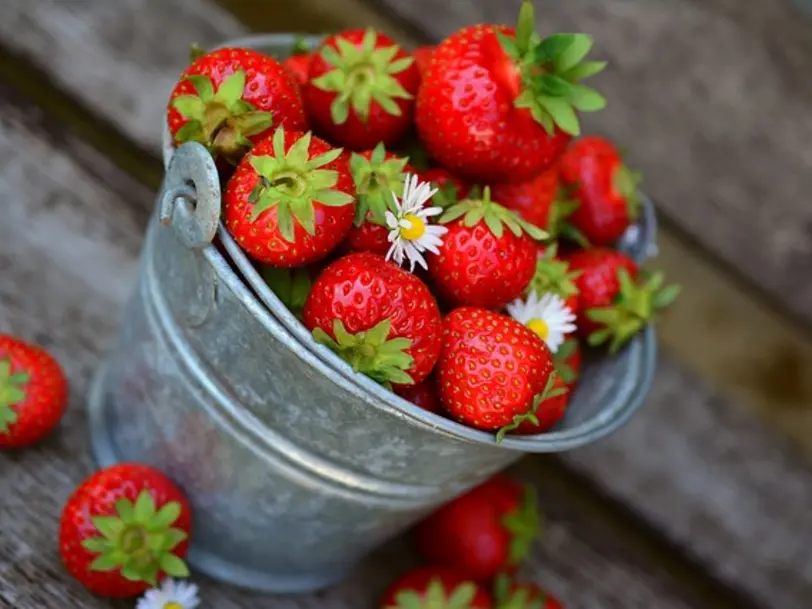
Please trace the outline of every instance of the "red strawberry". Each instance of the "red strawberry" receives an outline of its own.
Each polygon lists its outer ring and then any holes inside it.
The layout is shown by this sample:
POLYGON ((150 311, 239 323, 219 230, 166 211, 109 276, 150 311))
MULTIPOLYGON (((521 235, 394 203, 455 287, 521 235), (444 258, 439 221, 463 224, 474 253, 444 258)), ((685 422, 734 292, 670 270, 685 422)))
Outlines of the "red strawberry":
POLYGON ((522 421, 532 417, 534 408, 551 394, 554 375, 553 357, 545 343, 531 330, 509 317, 483 309, 462 306, 448 314, 443 321, 443 346, 437 365, 437 382, 439 397, 445 409, 455 418, 465 424, 483 430, 498 430, 497 441, 507 432, 516 428, 522 421))
POLYGON ((66 411, 68 396, 68 382, 58 362, 44 350, 12 336, 0 334, 0 449, 26 447, 39 441, 51 433, 58 424, 66 411))
POLYGON ((439 293, 453 304, 498 308, 518 297, 524 292, 534 274, 537 254, 534 239, 543 239, 547 234, 491 200, 487 186, 481 199, 466 199, 449 207, 438 221, 449 228, 437 255, 429 255, 429 272, 439 293))
POLYGON ((314 54, 309 73, 309 81, 304 90, 309 115, 320 131, 329 139, 354 150, 368 150, 382 142, 386 145, 392 145, 405 135, 412 123, 414 99, 419 83, 419 73, 413 59, 388 36, 369 28, 365 30, 352 30, 339 33, 324 40, 314 54))
POLYGON ((527 291, 535 291, 538 296, 548 293, 554 293, 564 300, 566 305, 573 313, 577 313, 579 308, 578 297, 578 288, 575 281, 581 272, 571 271, 568 262, 559 258, 557 254, 557 245, 553 244, 545 248, 544 252, 536 261, 535 273, 528 286, 527 291))
POLYGON ((524 0, 516 29, 494 25, 474 25, 463 28, 437 45, 423 77, 417 100, 416 127, 431 156, 443 166, 461 176, 486 183, 529 180, 553 164, 565 149, 572 136, 580 133, 576 111, 596 111, 606 106, 603 96, 579 83, 582 79, 600 72, 605 63, 582 61, 591 49, 593 39, 583 34, 556 34, 542 39, 535 34, 533 8, 530 0, 524 0))
POLYGON ((418 552, 426 562, 454 569, 474 580, 485 582, 504 572, 513 572, 528 555, 531 545, 539 536, 540 520, 535 495, 532 488, 501 474, 451 501, 429 516, 415 527, 413 535, 418 552))
POLYGON ((571 270, 582 272, 575 280, 579 293, 578 331, 593 347, 609 341, 609 351, 614 353, 644 327, 658 311, 670 305, 679 293, 679 287, 674 285, 663 287, 664 277, 661 273, 656 273, 645 281, 640 281, 638 265, 627 255, 609 248, 593 248, 576 252, 568 257, 571 270))
POLYGON ((594 246, 611 245, 618 241, 630 224, 639 218, 641 202, 637 191, 641 176, 624 165, 620 154, 610 142, 597 136, 589 136, 573 143, 561 158, 561 172, 563 181, 572 187, 572 193, 579 203, 569 219, 594 246))
POLYGON ((380 604, 380 609, 492 609, 492 599, 487 591, 475 583, 467 580, 463 575, 452 569, 435 566, 427 566, 409 571, 392 584, 385 593, 380 604))
POLYGON ((442 414, 443 412, 436 390, 434 380, 430 377, 420 383, 403 387, 397 390, 398 395, 425 410, 437 414, 442 414))
POLYGON ((422 76, 426 71, 431 60, 434 47, 433 45, 424 45, 414 50, 412 54, 419 73, 422 76))
POLYGON ((574 390, 580 375, 582 356, 580 343, 574 338, 568 338, 559 348, 554 355, 554 362, 556 371, 558 375, 570 391, 574 390))
POLYGON ((322 259, 338 246, 350 230, 355 212, 352 179, 341 149, 334 149, 324 141, 307 133, 284 130, 280 128, 242 160, 226 186, 223 199, 225 224, 234 238, 251 257, 262 263, 283 267, 302 266, 322 259))
POLYGON ((283 60, 282 64, 294 78, 298 85, 304 86, 308 79, 308 75, 312 57, 308 43, 303 38, 297 38, 294 43, 287 58, 283 60))
POLYGON ((355 185, 357 205, 354 225, 347 238, 346 245, 350 251, 368 251, 385 256, 390 246, 388 239, 389 230, 386 226, 385 211, 391 207, 391 193, 395 192, 399 197, 402 193, 407 173, 417 173, 408 164, 408 159, 389 153, 381 142, 373 150, 360 153, 353 153, 350 160, 350 167, 355 185))
POLYGON ((292 130, 307 130, 308 123, 299 89, 289 73, 277 60, 253 50, 237 48, 226 48, 213 51, 198 58, 186 69, 171 94, 168 109, 168 125, 177 145, 191 141, 199 142, 208 148, 213 156, 235 163, 255 144, 271 134, 274 127, 283 126, 292 130))
POLYGON ((417 277, 374 253, 362 252, 347 255, 328 266, 315 282, 304 307, 304 323, 312 331, 317 342, 327 345, 350 363, 357 372, 362 372, 384 385, 421 383, 431 373, 440 351, 442 324, 439 309, 429 289, 417 277))
POLYGON ((469 195, 470 187, 465 181, 442 168, 436 167, 425 170, 421 174, 422 179, 433 184, 444 197, 441 199, 435 195, 436 204, 446 207, 453 203, 463 199, 469 195))
POLYGON ((504 577, 499 577, 495 583, 495 589, 494 593, 497 609, 563 609, 563 605, 553 596, 533 582, 513 582, 504 577))
POLYGON ((165 577, 186 577, 190 573, 182 558, 186 555, 191 524, 190 507, 179 489, 159 471, 141 464, 125 463, 100 470, 88 478, 73 492, 63 509, 60 530, 60 553, 68 572, 93 593, 109 597, 121 598, 138 596, 165 577))

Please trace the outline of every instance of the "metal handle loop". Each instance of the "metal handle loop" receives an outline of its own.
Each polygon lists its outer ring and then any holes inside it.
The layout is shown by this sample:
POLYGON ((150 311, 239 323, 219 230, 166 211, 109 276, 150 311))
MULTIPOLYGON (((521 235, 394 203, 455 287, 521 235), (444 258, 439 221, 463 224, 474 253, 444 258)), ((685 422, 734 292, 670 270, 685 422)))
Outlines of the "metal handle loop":
POLYGON ((199 143, 191 142, 182 145, 175 150, 169 163, 160 200, 159 218, 162 224, 171 225, 180 241, 189 249, 202 249, 209 245, 215 237, 220 218, 221 206, 221 192, 218 173, 214 162, 208 150, 199 143))

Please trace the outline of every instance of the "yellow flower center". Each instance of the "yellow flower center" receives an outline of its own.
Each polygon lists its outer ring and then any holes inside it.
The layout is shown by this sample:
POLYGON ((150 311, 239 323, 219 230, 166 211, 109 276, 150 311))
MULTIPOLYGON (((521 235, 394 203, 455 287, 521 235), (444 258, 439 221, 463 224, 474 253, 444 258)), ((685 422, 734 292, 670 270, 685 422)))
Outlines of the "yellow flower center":
POLYGON ((184 608, 180 603, 173 601, 171 601, 165 604, 164 603, 163 609, 184 609, 184 608))
POLYGON ((526 324, 528 328, 538 335, 542 340, 546 340, 549 335, 549 327, 547 323, 543 320, 539 319, 532 319, 526 324))
POLYGON ((425 234, 426 229, 424 221, 419 217, 413 214, 406 214, 403 219, 410 223, 410 228, 401 228, 400 233, 401 237, 412 242, 419 239, 425 234))

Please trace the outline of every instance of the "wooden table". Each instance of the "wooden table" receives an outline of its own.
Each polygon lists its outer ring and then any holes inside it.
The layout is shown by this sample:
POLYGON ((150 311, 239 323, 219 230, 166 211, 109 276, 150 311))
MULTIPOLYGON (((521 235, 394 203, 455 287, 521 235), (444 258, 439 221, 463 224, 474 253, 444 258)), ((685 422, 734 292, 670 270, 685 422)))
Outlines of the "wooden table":
MULTIPOLYGON (((570 608, 747 609, 808 609, 812 604, 812 410, 812 210, 811 206, 812 83, 812 22, 789 0, 677 0, 658 4, 643 0, 570 1, 538 4, 545 30, 585 30, 597 36, 597 51, 613 63, 599 83, 612 102, 607 111, 589 119, 589 127, 623 143, 646 176, 646 191, 658 201, 664 225, 658 265, 686 287, 682 299, 660 326, 664 354, 646 408, 620 433, 595 445, 561 456, 527 458, 515 471, 537 486, 548 522, 525 574, 554 590, 570 608)), ((0 327, 46 346, 63 362, 72 384, 71 408, 60 431, 37 449, 0 456, 0 605, 22 609, 122 606, 89 596, 63 572, 56 550, 57 514, 70 491, 90 470, 83 404, 88 381, 116 328, 134 278, 142 233, 160 180, 159 127, 166 94, 185 63, 190 42, 210 45, 249 31, 300 29, 316 32, 366 23, 383 28, 409 44, 435 40, 459 25, 484 19, 511 22, 519 0, 492 3, 485 0, 303 0, 292 5, 281 0, 4 0, 0 41, 0 327)), ((350 581, 319 595, 267 599, 201 580, 206 608, 371 608, 386 583, 414 560, 404 541, 396 541, 367 562, 350 581)))

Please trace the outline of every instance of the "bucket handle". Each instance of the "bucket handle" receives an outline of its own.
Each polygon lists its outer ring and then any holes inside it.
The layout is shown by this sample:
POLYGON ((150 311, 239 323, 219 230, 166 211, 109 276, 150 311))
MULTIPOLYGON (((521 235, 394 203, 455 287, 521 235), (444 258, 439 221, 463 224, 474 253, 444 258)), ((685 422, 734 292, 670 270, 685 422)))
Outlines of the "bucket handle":
POLYGON ((218 172, 212 156, 204 146, 194 141, 182 145, 175 150, 169 163, 160 198, 159 217, 161 224, 173 227, 176 235, 185 246, 191 249, 203 249, 212 243, 219 225, 221 209, 221 192, 218 172))

